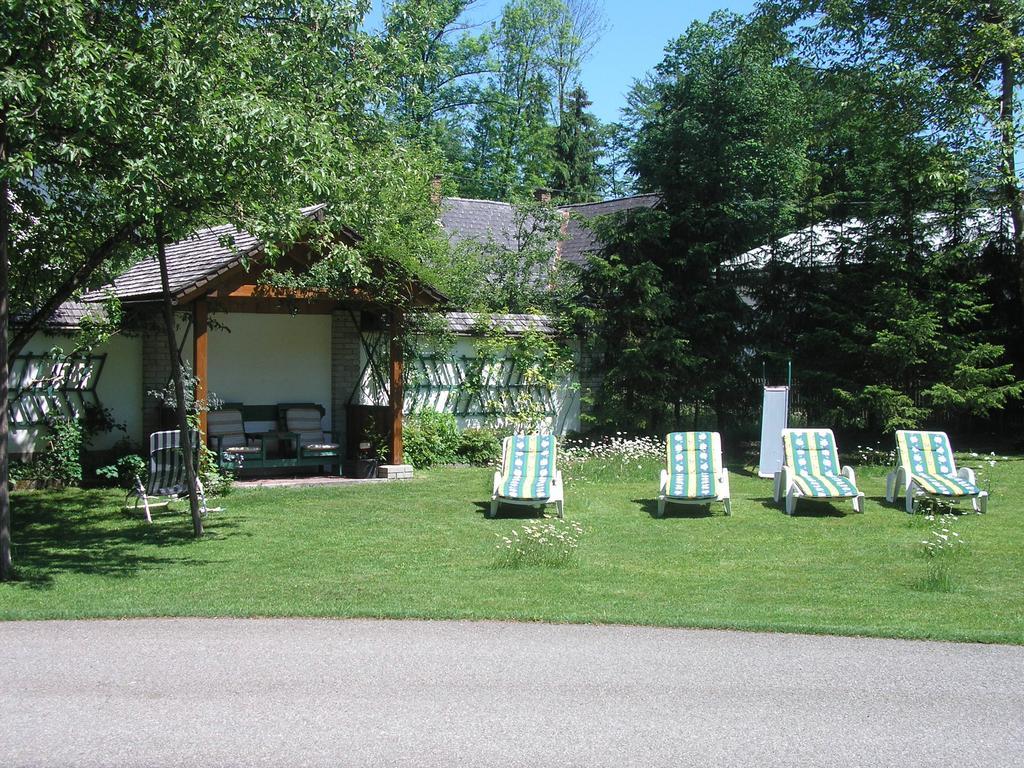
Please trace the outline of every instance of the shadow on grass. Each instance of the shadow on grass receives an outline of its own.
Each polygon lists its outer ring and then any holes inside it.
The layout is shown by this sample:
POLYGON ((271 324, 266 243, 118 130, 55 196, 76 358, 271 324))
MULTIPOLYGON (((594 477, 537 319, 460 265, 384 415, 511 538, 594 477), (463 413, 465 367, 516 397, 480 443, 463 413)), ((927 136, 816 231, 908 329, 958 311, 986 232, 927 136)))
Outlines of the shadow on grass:
MULTIPOLYGON (((499 504, 496 517, 495 519, 536 519, 541 517, 547 508, 520 505, 504 504, 499 504)), ((490 501, 486 502, 473 502, 477 512, 486 518, 490 508, 490 501)), ((555 512, 554 506, 550 504, 551 515, 555 512)))
MULTIPOLYGON (((855 513, 849 501, 843 502, 849 507, 845 510, 834 503, 822 501, 804 501, 797 501, 793 517, 828 518, 845 517, 855 513)), ((786 515, 784 501, 777 502, 771 497, 755 499, 750 499, 754 502, 760 502, 763 507, 777 513, 786 515)))
MULTIPOLYGON (((666 505, 664 519, 671 518, 688 518, 692 519, 714 517, 714 511, 711 504, 699 505, 675 504, 669 501, 666 505)), ((658 505, 656 499, 633 499, 632 502, 637 505, 652 518, 657 519, 657 511, 658 505)))
POLYGON ((726 467, 730 474, 734 474, 746 477, 771 481, 771 479, 761 478, 753 468, 747 466, 729 465, 726 467))
MULTIPOLYGON (((12 500, 12 532, 15 581, 35 587, 47 588, 59 572, 131 578, 147 569, 172 563, 205 564, 209 562, 181 549, 196 542, 187 509, 174 511, 154 510, 152 524, 145 523, 141 513, 124 512, 119 502, 103 491, 77 491, 65 493, 18 493, 12 500)), ((218 537, 239 526, 237 521, 213 517, 204 518, 204 525, 210 537, 218 537)))

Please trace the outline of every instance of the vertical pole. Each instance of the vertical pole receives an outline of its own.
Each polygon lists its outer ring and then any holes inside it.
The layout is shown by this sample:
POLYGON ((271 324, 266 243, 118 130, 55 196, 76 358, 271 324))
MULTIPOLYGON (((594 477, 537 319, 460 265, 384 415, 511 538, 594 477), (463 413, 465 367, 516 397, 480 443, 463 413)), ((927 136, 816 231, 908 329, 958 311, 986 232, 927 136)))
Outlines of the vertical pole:
POLYGON ((403 356, 402 343, 404 318, 402 309, 396 308, 391 312, 390 335, 390 363, 389 404, 391 411, 391 442, 390 451, 392 464, 401 464, 403 460, 403 438, 402 434, 404 398, 403 377, 403 356))
POLYGON ((193 363, 196 380, 195 402, 199 405, 199 426, 201 439, 205 439, 207 431, 207 407, 206 402, 209 390, 208 385, 208 305, 206 296, 202 296, 193 303, 193 363))

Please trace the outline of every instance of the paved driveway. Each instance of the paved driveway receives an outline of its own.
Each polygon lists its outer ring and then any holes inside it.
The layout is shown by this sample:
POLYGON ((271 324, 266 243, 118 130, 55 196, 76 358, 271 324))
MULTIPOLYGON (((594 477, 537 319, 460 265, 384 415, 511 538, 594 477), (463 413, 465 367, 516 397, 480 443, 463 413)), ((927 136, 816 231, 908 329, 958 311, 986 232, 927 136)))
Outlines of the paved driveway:
POLYGON ((299 620, 138 620, 130 621, 0 623, 0 763, 4 766, 754 766, 1024 766, 1024 648, 670 629, 492 623, 299 620))

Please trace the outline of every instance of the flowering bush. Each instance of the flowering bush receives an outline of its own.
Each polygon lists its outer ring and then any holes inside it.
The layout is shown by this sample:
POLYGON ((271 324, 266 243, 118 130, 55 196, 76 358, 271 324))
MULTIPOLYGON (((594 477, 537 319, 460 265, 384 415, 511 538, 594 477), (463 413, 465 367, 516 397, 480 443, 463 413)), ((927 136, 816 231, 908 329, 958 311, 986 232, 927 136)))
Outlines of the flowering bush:
POLYGON ((580 523, 552 518, 545 515, 543 521, 525 524, 506 536, 499 535, 500 540, 497 546, 501 566, 514 568, 523 565, 564 566, 570 563, 574 558, 584 531, 580 523))
POLYGON ((999 463, 1010 460, 1008 456, 998 456, 994 451, 987 455, 976 452, 970 452, 965 454, 961 454, 957 457, 961 466, 970 466, 975 472, 977 485, 982 490, 988 491, 991 497, 992 491, 992 471, 999 463))
POLYGON ((927 572, 921 583, 922 588, 928 591, 949 592, 955 588, 955 570, 957 562, 964 550, 964 542, 959 532, 954 530, 954 525, 957 519, 948 506, 934 500, 922 518, 930 527, 929 536, 921 541, 921 553, 927 563, 927 572))
POLYGON ((873 466, 892 467, 898 464, 897 452, 893 449, 884 450, 879 442, 872 446, 864 446, 858 445, 851 458, 850 463, 856 466, 873 466))
POLYGON ((663 439, 651 437, 631 437, 620 432, 598 439, 564 440, 561 449, 561 467, 568 480, 595 480, 626 479, 652 475, 657 476, 658 470, 665 465, 665 444, 663 439))

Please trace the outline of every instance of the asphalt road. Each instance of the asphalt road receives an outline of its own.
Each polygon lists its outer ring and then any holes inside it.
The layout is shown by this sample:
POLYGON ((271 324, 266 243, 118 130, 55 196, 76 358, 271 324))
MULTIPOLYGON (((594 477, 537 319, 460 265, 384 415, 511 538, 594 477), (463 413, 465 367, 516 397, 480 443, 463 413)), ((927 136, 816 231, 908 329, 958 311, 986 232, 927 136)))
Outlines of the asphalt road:
POLYGON ((645 628, 490 623, 300 620, 138 620, 126 621, 0 623, 0 764, 7 766, 759 766, 1024 766, 1024 648, 1017 647, 645 628))

